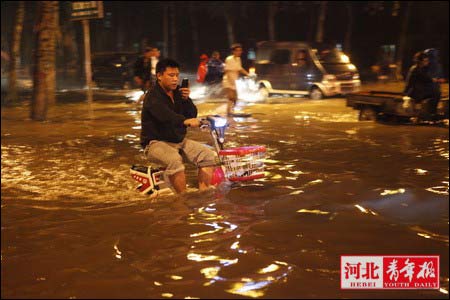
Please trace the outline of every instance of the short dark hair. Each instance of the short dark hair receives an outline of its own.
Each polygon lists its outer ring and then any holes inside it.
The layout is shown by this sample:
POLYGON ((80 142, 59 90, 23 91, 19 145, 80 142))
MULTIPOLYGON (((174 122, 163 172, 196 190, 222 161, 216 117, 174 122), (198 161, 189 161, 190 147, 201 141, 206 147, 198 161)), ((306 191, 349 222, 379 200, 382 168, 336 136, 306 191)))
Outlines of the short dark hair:
POLYGON ((178 68, 179 70, 180 66, 175 60, 168 58, 167 59, 163 59, 157 63, 156 68, 156 73, 158 73, 163 74, 167 67, 178 68))
POLYGON ((429 58, 427 54, 422 51, 418 51, 420 52, 415 53, 414 57, 414 61, 417 62, 415 63, 422 62, 424 59, 429 58))
POLYGON ((239 43, 236 43, 232 44, 230 48, 232 49, 230 50, 235 50, 237 48, 242 48, 242 45, 239 43))

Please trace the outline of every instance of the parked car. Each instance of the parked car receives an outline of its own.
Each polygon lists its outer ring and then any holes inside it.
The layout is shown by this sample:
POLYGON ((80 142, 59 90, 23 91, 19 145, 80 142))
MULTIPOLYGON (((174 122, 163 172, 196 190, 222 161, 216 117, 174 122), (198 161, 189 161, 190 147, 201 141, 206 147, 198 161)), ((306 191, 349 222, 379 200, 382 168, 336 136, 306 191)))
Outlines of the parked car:
POLYGON ((335 47, 328 46, 324 44, 310 44, 303 42, 287 42, 265 41, 258 43, 256 52, 255 69, 257 83, 260 92, 264 98, 270 96, 270 94, 296 94, 309 96, 312 99, 321 99, 325 96, 331 96, 341 94, 345 94, 359 91, 361 84, 357 68, 350 62, 349 57, 335 47))
POLYGON ((133 78, 134 74, 133 66, 139 55, 138 53, 130 52, 110 52, 106 53, 96 53, 92 55, 92 72, 93 80, 98 87, 104 87, 122 89, 136 88, 133 78))

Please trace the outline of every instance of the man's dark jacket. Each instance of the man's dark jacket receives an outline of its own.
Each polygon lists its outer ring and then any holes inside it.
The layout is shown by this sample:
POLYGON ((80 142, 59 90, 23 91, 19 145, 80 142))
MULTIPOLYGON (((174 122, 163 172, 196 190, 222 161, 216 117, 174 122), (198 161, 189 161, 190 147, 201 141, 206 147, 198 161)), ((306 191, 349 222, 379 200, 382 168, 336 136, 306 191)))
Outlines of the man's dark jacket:
POLYGON ((155 88, 150 91, 145 97, 141 115, 141 134, 140 138, 142 147, 145 148, 151 140, 157 140, 178 143, 182 141, 186 134, 186 126, 183 124, 184 120, 197 117, 197 109, 190 98, 186 100, 181 98, 181 94, 178 89, 174 91, 174 103, 159 84, 156 84, 155 88))

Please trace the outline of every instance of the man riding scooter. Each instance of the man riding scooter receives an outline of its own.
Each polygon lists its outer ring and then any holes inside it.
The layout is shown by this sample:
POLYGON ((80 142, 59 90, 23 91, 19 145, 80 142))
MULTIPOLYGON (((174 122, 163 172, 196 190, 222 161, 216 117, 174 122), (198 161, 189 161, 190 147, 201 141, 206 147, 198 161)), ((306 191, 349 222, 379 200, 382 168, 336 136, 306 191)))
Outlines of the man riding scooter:
POLYGON ((157 162, 163 166, 172 186, 177 193, 182 193, 186 191, 186 183, 185 168, 182 155, 189 161, 195 164, 198 168, 198 174, 199 190, 205 190, 210 186, 213 170, 217 162, 215 152, 201 144, 186 137, 186 127, 200 127, 201 123, 197 118, 197 108, 189 97, 190 92, 189 87, 178 87, 179 76, 179 65, 176 61, 169 59, 162 59, 156 66, 157 81, 155 86, 145 97, 141 115, 141 144, 148 159, 157 162))

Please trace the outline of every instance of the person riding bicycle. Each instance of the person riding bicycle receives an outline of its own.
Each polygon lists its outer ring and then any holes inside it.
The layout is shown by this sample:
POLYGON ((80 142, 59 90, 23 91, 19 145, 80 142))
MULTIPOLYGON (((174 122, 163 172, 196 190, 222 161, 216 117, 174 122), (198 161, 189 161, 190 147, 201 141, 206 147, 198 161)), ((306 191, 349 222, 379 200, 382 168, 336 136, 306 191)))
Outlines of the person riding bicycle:
POLYGON ((158 162, 165 168, 171 184, 177 193, 183 193, 186 189, 185 167, 183 163, 183 156, 198 167, 199 190, 207 189, 210 185, 214 167, 217 161, 215 152, 198 142, 186 138, 187 127, 197 127, 201 125, 197 117, 197 108, 189 97, 190 92, 189 88, 178 88, 180 70, 179 64, 171 59, 163 59, 156 65, 156 73, 157 81, 155 87, 145 95, 141 116, 141 145, 147 158, 158 162))

